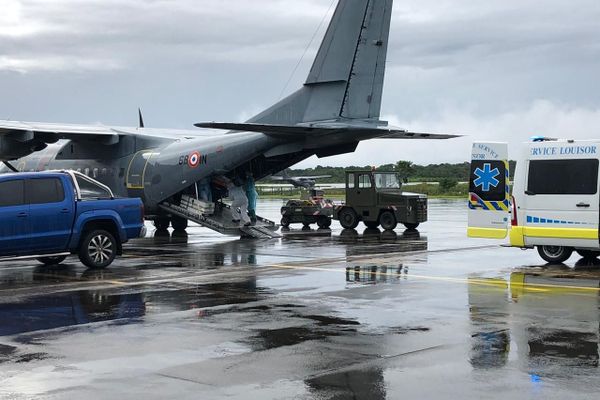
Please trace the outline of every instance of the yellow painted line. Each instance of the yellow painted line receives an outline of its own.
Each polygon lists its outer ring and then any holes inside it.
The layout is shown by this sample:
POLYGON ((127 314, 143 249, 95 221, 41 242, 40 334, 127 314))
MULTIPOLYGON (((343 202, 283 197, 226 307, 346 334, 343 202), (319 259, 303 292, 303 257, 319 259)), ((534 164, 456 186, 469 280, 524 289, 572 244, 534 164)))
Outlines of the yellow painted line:
MULTIPOLYGON (((508 288, 508 282, 502 279, 466 278, 457 278, 438 276, 418 275, 412 274, 403 275, 409 278, 465 284, 473 284, 483 286, 497 287, 503 285, 508 288)), ((540 283, 532 284, 511 282, 510 286, 514 288, 522 288, 533 291, 549 291, 557 289, 564 289, 574 291, 581 291, 595 293, 600 292, 600 287, 575 286, 567 285, 542 284, 540 283)), ((275 268, 295 270, 306 270, 326 272, 331 272, 346 273, 346 269, 331 268, 312 266, 300 266, 281 264, 274 264, 268 266, 275 268)), ((399 273, 379 272, 371 272, 367 271, 366 274, 371 274, 381 276, 391 276, 396 277, 399 273)), ((352 266, 349 270, 352 271, 352 266)))

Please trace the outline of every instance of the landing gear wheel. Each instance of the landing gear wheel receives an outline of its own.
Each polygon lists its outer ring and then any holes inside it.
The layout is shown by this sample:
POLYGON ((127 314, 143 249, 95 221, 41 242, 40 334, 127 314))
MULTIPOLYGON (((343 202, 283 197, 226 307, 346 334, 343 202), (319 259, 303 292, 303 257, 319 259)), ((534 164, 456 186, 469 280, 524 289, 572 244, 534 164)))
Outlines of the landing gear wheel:
POLYGON ((282 227, 287 228, 288 228, 291 222, 290 218, 286 216, 283 216, 281 219, 280 223, 282 227))
POLYGON ((549 263, 563 263, 572 255, 573 249, 569 247, 561 246, 537 246, 538 252, 542 259, 543 259, 549 263))
POLYGON ((319 216, 317 220, 317 224, 319 228, 324 229, 329 228, 331 225, 331 220, 329 217, 323 216, 319 216))
POLYGON ((163 231, 168 229, 170 224, 170 219, 167 217, 156 217, 154 220, 154 225, 158 231, 163 231))
POLYGON ((592 260, 600 256, 600 252, 599 251, 591 250, 576 250, 577 253, 583 258, 588 260, 592 260))
POLYGON ((379 222, 375 221, 363 221, 363 222, 367 228, 372 229, 377 229, 379 226, 379 222))
POLYGON ((355 211, 351 208, 343 208, 338 215, 341 226, 346 229, 353 229, 357 227, 359 222, 358 216, 355 211))
POLYGON ((404 226, 409 230, 416 230, 418 228, 419 224, 420 223, 404 223, 404 226))
POLYGON ((101 269, 105 268, 113 262, 116 256, 117 250, 117 242, 112 234, 104 230, 93 230, 86 235, 82 241, 79 250, 79 257, 82 263, 86 266, 93 269, 101 269))
POLYGON ((52 266, 61 264, 67 257, 68 256, 50 256, 48 257, 43 257, 37 258, 37 260, 46 266, 52 266))
POLYGON ((171 224, 172 226, 175 231, 184 231, 187 229, 188 225, 188 220, 180 217, 174 216, 171 220, 171 224))
POLYGON ((396 228, 397 224, 396 218, 394 214, 390 211, 385 211, 379 216, 379 221, 381 225, 384 230, 392 230, 396 228))

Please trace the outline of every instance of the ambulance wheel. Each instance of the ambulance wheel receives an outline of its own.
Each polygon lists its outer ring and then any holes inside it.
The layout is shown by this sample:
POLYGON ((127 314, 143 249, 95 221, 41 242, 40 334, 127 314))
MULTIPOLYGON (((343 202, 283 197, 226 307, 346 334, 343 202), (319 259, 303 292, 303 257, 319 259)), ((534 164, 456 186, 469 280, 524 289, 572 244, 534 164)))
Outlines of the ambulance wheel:
POLYGON ((185 218, 178 217, 174 216, 171 220, 171 224, 172 226, 175 231, 184 231, 187 229, 188 225, 188 220, 185 218))
POLYGON ((290 218, 286 216, 283 216, 281 219, 280 223, 282 227, 287 228, 288 228, 291 222, 290 218))
POLYGON ((338 215, 341 226, 346 229, 353 229, 357 227, 359 222, 358 216, 355 211, 351 208, 348 207, 341 210, 338 215))
POLYGON ((68 257, 66 256, 49 256, 47 257, 43 257, 37 258, 38 261, 46 266, 55 266, 60 264, 68 257))
POLYGON ((418 228, 419 224, 420 223, 404 223, 404 226, 409 230, 416 230, 418 228))
POLYGON ((167 217, 156 217, 154 220, 154 224, 155 228, 159 231, 164 231, 168 229, 170 224, 170 219, 167 217))
POLYGON ((573 250, 572 248, 563 246, 545 246, 537 246, 538 252, 542 259, 543 259, 549 263, 562 263, 569 259, 572 254, 573 250))
POLYGON ((379 226, 379 222, 375 221, 363 221, 366 227, 370 229, 377 229, 379 226))
POLYGON ((597 258, 599 255, 600 257, 600 253, 599 251, 589 250, 576 250, 576 251, 582 258, 590 260, 597 258))
POLYGON ((329 228, 331 225, 331 219, 325 216, 319 216, 317 220, 317 224, 319 228, 324 229, 329 228))
POLYGON ((379 220, 381 227, 385 230, 392 230, 396 228, 397 224, 396 218, 394 214, 390 211, 385 211, 380 215, 379 220))

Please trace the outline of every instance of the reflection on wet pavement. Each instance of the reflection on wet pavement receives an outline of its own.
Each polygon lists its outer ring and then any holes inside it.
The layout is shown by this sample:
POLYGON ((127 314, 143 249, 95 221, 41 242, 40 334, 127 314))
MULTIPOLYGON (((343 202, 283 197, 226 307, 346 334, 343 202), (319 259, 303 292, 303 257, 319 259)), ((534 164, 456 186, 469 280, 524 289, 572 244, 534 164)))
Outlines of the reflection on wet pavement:
MULTIPOLYGON (((85 271, 75 259, 60 267, 46 268, 24 261, 5 264, 0 271, 0 398, 178 398, 289 399, 502 398, 592 398, 600 388, 599 372, 600 310, 600 262, 578 260, 570 266, 542 266, 536 253, 498 247, 499 242, 465 240, 463 201, 431 201, 429 222, 418 231, 343 230, 335 224, 329 232, 290 230, 281 240, 267 241, 224 239, 202 228, 191 227, 187 234, 159 232, 126 245, 125 255, 106 271, 85 271)), ((261 214, 276 220, 281 202, 264 202, 261 214)))

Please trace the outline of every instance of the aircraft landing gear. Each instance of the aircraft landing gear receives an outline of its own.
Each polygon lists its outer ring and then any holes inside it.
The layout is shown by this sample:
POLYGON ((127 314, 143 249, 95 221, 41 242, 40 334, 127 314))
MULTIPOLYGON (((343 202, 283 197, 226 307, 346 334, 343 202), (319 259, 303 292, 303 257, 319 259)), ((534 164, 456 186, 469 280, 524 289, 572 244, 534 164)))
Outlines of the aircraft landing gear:
POLYGON ((169 227, 170 223, 170 219, 167 217, 156 217, 154 220, 154 225, 158 231, 166 231, 169 227))
POLYGON ((171 224, 174 230, 177 231, 184 231, 187 229, 188 225, 188 221, 186 218, 182 218, 177 216, 173 216, 171 219, 171 224))

